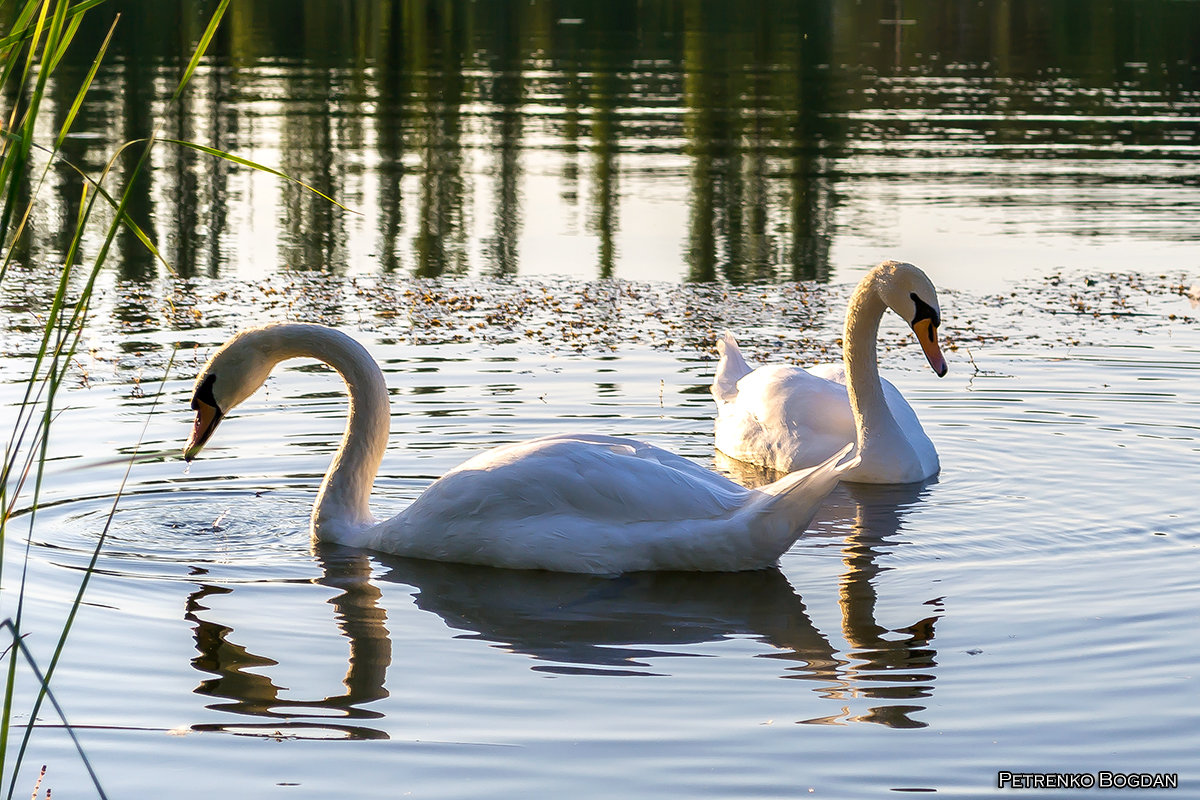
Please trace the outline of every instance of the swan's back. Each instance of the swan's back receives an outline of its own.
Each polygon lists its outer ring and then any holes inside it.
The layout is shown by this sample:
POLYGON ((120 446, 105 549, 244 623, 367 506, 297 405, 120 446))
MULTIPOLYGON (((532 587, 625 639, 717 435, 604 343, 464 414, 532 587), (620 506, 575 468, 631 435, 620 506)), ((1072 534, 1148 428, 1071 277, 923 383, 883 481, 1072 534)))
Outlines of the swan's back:
POLYGON ((446 474, 426 491, 424 498, 445 498, 446 511, 462 516, 473 516, 488 508, 497 520, 502 515, 511 519, 530 517, 567 509, 579 516, 594 516, 619 524, 725 514, 736 509, 744 498, 744 489, 685 458, 639 441, 609 436, 563 434, 498 447, 475 456, 446 474), (480 493, 482 484, 490 487, 490 493, 480 493), (497 509, 495 497, 504 498, 497 509))
POLYGON ((692 570, 731 571, 769 567, 799 536, 839 477, 837 460, 786 478, 762 490, 749 490, 684 458, 643 443, 616 437, 563 435, 501 447, 472 458, 431 485, 422 496, 400 515, 362 532, 352 544, 408 556, 507 567, 590 573, 615 573, 645 570, 692 570))

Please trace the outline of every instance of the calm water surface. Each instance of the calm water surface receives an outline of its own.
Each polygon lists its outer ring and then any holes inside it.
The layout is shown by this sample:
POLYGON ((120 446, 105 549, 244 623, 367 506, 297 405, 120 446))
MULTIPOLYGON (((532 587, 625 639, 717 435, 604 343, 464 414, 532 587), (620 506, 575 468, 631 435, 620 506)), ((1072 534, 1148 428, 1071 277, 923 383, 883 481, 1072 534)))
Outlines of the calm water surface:
MULTIPOLYGON (((272 177, 163 146, 129 206, 172 270, 123 239, 105 271, 52 436, 41 508, 11 523, 1 616, 17 614, 16 586, 27 569, 23 631, 44 666, 131 458, 134 465, 53 684, 110 796, 245 797, 881 797, 914 790, 961 798, 995 793, 996 771, 1178 772, 1181 791, 1121 795, 1187 797, 1200 792, 1200 652, 1196 470, 1200 444, 1200 279, 1195 222, 1200 216, 1200 15, 1195 2, 769 2, 743 12, 712 3, 407 3, 237 3, 181 106, 166 103, 206 12, 199 4, 122 2, 122 31, 63 155, 96 173, 122 143, 154 127, 282 169, 351 206, 346 213, 272 177), (341 432, 345 403, 338 379, 312 363, 290 363, 232 417, 190 471, 179 461, 194 371, 239 325, 283 319, 319 320, 351 332, 380 360, 392 392, 392 440, 374 492, 377 514, 395 513, 445 471, 486 447, 558 431, 635 435, 752 483, 764 477, 721 459, 712 449, 714 337, 730 328, 758 360, 834 360, 849 288, 867 266, 889 256, 921 263, 940 289, 950 375, 938 381, 896 318, 881 331, 883 369, 915 406, 943 459, 938 481, 900 489, 840 488, 776 570, 746 574, 579 577, 422 563, 309 545, 306 517, 341 432)), ((0 409, 15 411, 81 188, 69 170, 51 170, 0 296, 0 409)), ((56 797, 94 794, 57 716, 43 710, 28 764, 45 764, 56 797)), ((84 27, 70 68, 82 73, 107 25, 84 27)), ((65 113, 75 90, 64 82, 46 98, 50 115, 65 113)))

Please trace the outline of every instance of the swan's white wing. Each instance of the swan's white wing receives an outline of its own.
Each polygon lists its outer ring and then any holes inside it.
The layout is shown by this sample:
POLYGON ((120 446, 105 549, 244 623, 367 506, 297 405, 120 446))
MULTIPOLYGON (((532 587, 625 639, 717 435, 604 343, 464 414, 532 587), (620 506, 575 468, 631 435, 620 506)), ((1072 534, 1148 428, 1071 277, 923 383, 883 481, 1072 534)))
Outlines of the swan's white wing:
MULTIPOLYGON (((916 412, 897 387, 886 379, 881 378, 880 383, 885 402, 897 426, 896 435, 888 436, 877 433, 870 454, 863 454, 863 463, 846 473, 845 480, 884 483, 903 483, 921 480, 939 472, 939 461, 935 447, 923 428, 916 412)), ((822 365, 812 371, 842 384, 846 383, 843 365, 822 365)))
POLYGON ((719 360, 710 391, 719 405, 736 399, 738 389, 738 382, 752 371, 742 355, 735 339, 730 332, 726 332, 717 342, 719 360))
POLYGON ((744 524, 739 535, 726 535, 712 526, 726 526, 748 500, 759 495, 687 460, 650 445, 617 437, 564 435, 500 447, 473 458, 436 481, 404 512, 344 542, 414 557, 522 568, 539 568, 577 572, 612 573, 643 569, 746 569, 744 524), (706 530, 715 535, 703 536, 689 537, 706 530))
POLYGON ((754 370, 739 381, 734 401, 720 405, 715 430, 716 447, 731 457, 785 471, 820 463, 855 441, 855 426, 840 365, 820 365, 809 370, 783 365, 772 365, 754 370))
POLYGON ((760 490, 750 490, 664 450, 630 440, 601 436, 558 436, 500 448, 478 456, 437 481, 403 513, 342 542, 422 558, 509 567, 599 573, 647 570, 744 570, 768 566, 797 539, 841 474, 838 456, 816 468, 794 473, 760 490))
POLYGON ((712 517, 728 513, 744 501, 746 490, 729 480, 671 452, 635 440, 600 435, 557 435, 501 447, 476 455, 435 482, 419 501, 453 495, 465 514, 477 513, 492 506, 493 498, 503 498, 503 515, 518 518, 550 511, 600 517, 611 522, 632 522, 712 517), (470 497, 471 508, 462 507, 462 497, 470 497))
POLYGON ((881 379, 886 403, 894 418, 907 439, 916 447, 924 445, 933 453, 936 462, 936 455, 932 444, 924 430, 915 411, 898 388, 886 379, 881 379))

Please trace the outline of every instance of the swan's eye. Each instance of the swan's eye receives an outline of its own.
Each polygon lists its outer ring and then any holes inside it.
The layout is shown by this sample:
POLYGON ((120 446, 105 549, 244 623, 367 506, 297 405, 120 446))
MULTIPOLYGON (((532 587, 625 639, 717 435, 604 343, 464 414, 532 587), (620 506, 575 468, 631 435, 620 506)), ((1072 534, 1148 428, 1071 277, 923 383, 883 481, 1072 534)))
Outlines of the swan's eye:
POLYGON ((213 391, 213 387, 215 383, 215 374, 209 374, 195 391, 191 404, 191 410, 199 410, 199 404, 203 403, 215 409, 219 409, 213 391))
POLYGON ((934 328, 940 327, 940 315, 936 309, 922 300, 916 293, 910 293, 910 297, 914 302, 916 311, 914 317, 911 321, 911 325, 916 325, 916 323, 924 319, 930 320, 934 328))

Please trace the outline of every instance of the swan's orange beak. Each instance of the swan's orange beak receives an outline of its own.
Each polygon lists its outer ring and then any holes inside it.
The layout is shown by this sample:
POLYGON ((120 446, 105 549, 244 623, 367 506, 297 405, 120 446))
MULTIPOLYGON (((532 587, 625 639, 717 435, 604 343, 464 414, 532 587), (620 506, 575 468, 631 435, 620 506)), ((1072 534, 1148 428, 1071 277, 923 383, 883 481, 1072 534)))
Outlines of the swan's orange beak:
POLYGON ((197 410, 192 430, 184 450, 185 461, 190 462, 200 451, 212 435, 223 416, 217 407, 202 401, 193 401, 193 407, 197 410))
POLYGON ((948 367, 937 341, 937 329, 932 319, 924 318, 916 321, 912 326, 915 334, 932 369, 940 377, 944 377, 948 371, 948 367))

